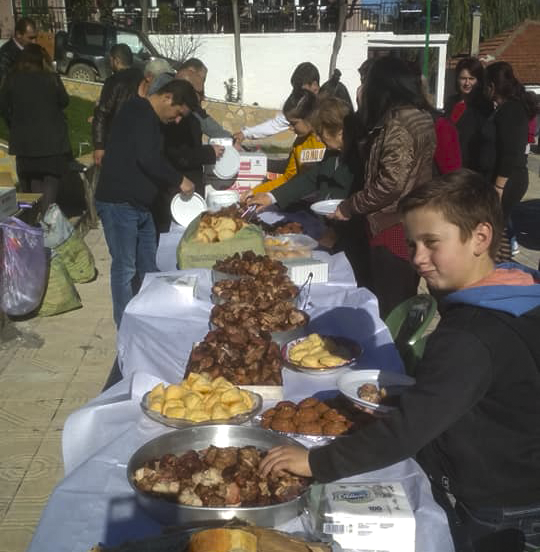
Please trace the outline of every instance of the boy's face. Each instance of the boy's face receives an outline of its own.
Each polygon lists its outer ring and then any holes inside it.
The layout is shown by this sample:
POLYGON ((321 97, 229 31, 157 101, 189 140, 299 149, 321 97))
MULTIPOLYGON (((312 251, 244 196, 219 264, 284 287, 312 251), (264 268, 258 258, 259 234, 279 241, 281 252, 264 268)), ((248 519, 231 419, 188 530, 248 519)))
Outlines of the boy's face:
POLYGON ((480 280, 489 274, 493 269, 494 265, 489 255, 489 246, 491 242, 492 234, 491 226, 486 223, 479 224, 470 237, 466 241, 462 241, 459 227, 447 221, 440 211, 427 207, 422 207, 408 212, 404 218, 404 225, 410 252, 411 261, 418 274, 425 279, 428 287, 434 291, 451 292, 468 286, 480 280))

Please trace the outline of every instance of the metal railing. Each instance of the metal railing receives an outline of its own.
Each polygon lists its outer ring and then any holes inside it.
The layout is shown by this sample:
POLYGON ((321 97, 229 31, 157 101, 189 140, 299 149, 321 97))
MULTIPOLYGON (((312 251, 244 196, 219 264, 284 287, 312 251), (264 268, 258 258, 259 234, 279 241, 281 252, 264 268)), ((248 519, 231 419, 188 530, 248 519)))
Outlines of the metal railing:
MULTIPOLYGON (((262 3, 256 4, 245 4, 240 7, 241 33, 289 32, 335 32, 338 20, 337 6, 330 4, 325 6, 310 2, 302 6, 282 6, 272 7, 262 3)), ((148 28, 150 32, 164 34, 176 33, 189 34, 234 33, 232 8, 229 3, 221 4, 209 1, 207 6, 200 2, 194 8, 175 8, 166 4, 165 8, 148 10, 148 28)), ((360 0, 360 4, 349 8, 345 31, 389 31, 398 34, 421 34, 425 32, 426 18, 423 2, 389 2, 367 3, 360 0)), ((75 20, 104 21, 97 12, 74 12, 68 9, 48 7, 27 7, 24 12, 25 16, 33 18, 41 30, 52 32, 66 30, 70 22, 75 20)), ((128 10, 117 7, 105 20, 115 24, 134 28, 140 30, 142 26, 142 17, 140 9, 128 10)), ((431 15, 431 32, 446 32, 448 19, 448 0, 432 0, 431 15)), ((16 13, 17 19, 23 15, 20 10, 16 13)))

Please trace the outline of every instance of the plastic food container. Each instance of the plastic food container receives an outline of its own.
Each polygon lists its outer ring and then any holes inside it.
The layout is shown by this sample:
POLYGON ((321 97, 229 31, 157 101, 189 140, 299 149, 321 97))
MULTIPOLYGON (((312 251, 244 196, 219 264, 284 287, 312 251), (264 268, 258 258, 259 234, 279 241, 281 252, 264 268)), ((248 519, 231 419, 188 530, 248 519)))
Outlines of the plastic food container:
POLYGON ((318 245, 317 241, 308 236, 300 234, 284 234, 277 236, 269 236, 265 237, 265 249, 266 253, 270 258, 279 260, 301 258, 312 258, 312 252, 318 245))
POLYGON ((227 207, 236 203, 239 201, 239 195, 237 191, 231 190, 213 190, 208 193, 206 200, 206 202, 210 211, 218 211, 223 208, 227 207))

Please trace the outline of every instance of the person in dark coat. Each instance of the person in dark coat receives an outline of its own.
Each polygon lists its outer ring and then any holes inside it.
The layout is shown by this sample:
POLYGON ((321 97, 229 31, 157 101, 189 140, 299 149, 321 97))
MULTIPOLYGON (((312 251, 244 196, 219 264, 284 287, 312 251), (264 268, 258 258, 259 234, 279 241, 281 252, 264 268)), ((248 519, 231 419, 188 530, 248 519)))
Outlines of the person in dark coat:
POLYGON ((493 154, 489 136, 484 135, 486 122, 493 110, 493 105, 484 95, 485 70, 480 60, 474 57, 468 57, 459 61, 456 67, 456 78, 455 85, 457 92, 446 99, 444 109, 445 116, 455 125, 458 133, 462 162, 462 166, 480 172, 487 177, 492 169, 493 161, 493 154))
POLYGON ((133 67, 133 53, 127 44, 120 43, 113 46, 110 51, 110 63, 113 74, 107 78, 103 86, 98 103, 94 111, 94 116, 92 122, 92 136, 94 148, 94 162, 100 167, 103 158, 107 139, 113 119, 125 101, 137 95, 140 85, 144 78, 143 72, 139 68, 133 67))
POLYGON ((0 47, 0 83, 6 76, 12 70, 19 55, 26 45, 37 42, 37 34, 35 22, 31 19, 26 17, 18 20, 15 26, 14 36, 0 47))
POLYGON ((44 213, 50 204, 55 202, 61 178, 68 171, 68 164, 72 157, 67 124, 64 111, 69 102, 69 97, 60 78, 53 70, 50 58, 45 50, 37 44, 28 44, 18 58, 14 69, 8 76, 0 89, 0 111, 9 128, 9 153, 16 156, 17 172, 23 192, 43 193, 41 206, 44 213))

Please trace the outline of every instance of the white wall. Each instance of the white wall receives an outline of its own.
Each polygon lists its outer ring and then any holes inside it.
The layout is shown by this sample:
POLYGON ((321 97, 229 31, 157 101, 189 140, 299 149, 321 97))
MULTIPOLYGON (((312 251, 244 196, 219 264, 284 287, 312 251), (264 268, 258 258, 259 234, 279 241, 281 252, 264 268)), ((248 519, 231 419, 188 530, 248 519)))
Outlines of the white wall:
MULTIPOLYGON (((263 107, 280 108, 290 91, 290 76, 297 65, 308 60, 317 66, 321 75, 321 84, 327 80, 329 64, 334 37, 333 33, 266 33, 262 34, 241 34, 242 57, 244 77, 244 103, 249 104, 257 103, 263 107)), ((342 72, 341 80, 347 87, 353 101, 359 82, 358 67, 367 57, 367 52, 370 45, 377 46, 422 47, 423 36, 386 33, 344 32, 342 45, 336 65, 342 72)), ((209 70, 206 85, 206 96, 217 99, 225 99, 225 87, 223 82, 232 77, 236 79, 234 51, 234 36, 230 34, 219 34, 215 35, 199 35, 193 38, 201 43, 195 55, 205 63, 209 70)), ((170 49, 172 37, 163 35, 152 35, 150 39, 158 49, 170 49)), ((448 35, 431 35, 432 46, 446 49, 448 35)), ((441 79, 444 87, 444 63, 441 79)), ((183 36, 184 41, 190 37, 183 36)))

